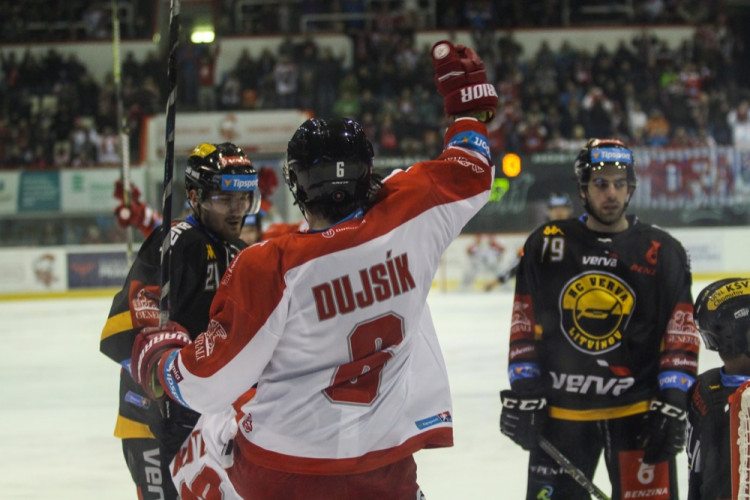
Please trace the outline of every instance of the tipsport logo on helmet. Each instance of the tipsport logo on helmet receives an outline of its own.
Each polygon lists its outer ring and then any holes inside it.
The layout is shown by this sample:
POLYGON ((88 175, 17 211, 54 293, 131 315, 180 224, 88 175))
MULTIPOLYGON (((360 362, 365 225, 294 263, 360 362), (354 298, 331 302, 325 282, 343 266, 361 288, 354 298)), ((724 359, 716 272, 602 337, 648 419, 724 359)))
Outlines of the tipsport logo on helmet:
POLYGON ((606 163, 612 163, 617 162, 631 164, 633 163, 632 152, 628 150, 619 148, 597 148, 591 150, 591 158, 593 163, 603 162, 606 163))
POLYGON ((258 176, 254 174, 233 175, 225 174, 221 176, 221 185, 223 191, 254 191, 258 186, 258 176))
POLYGON ((623 331, 629 322, 635 306, 635 295, 632 289, 618 277, 612 274, 601 272, 589 272, 577 276, 566 284, 560 297, 561 327, 568 341, 578 350, 588 354, 600 354, 613 350, 621 345, 623 338, 623 331))

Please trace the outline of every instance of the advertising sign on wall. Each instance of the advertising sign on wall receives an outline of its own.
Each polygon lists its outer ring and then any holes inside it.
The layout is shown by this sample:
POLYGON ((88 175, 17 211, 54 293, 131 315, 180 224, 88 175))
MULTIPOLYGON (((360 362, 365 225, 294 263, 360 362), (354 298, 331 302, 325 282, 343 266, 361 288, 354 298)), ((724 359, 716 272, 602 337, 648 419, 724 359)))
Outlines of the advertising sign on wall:
MULTIPOLYGON (((120 178, 120 168, 96 168, 83 170, 78 169, 62 171, 60 180, 62 197, 61 202, 63 213, 111 213, 119 201, 113 195, 116 180, 120 178)), ((130 170, 131 182, 143 192, 146 186, 145 179, 145 172, 143 168, 134 168, 130 170)))
POLYGON ((65 261, 65 249, 61 247, 47 247, 45 248, 19 248, 2 251, 0 261, 0 293, 59 291, 67 290, 67 267, 65 261))
POLYGON ((67 255, 69 289, 92 288, 121 287, 129 269, 125 253, 121 251, 115 252, 105 252, 89 252, 71 253, 67 255))
POLYGON ((41 172, 22 172, 19 185, 18 213, 39 212, 58 212, 60 208, 61 191, 59 178, 60 174, 59 171, 45 171, 41 172))
POLYGON ((19 188, 20 172, 16 171, 4 172, 0 172, 0 215, 11 215, 16 213, 19 188))

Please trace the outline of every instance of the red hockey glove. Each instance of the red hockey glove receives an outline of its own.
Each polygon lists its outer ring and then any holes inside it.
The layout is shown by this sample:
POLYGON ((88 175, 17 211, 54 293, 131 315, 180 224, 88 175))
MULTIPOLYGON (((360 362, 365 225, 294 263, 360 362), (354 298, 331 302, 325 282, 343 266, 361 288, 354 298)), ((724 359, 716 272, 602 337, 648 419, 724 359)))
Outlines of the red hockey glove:
POLYGON ((170 322, 163 327, 147 327, 141 330, 136 336, 131 355, 131 376, 144 390, 148 396, 156 400, 163 396, 164 392, 160 384, 155 370, 160 360, 165 353, 174 349, 179 349, 192 342, 186 329, 175 322, 170 322))
MULTIPOLYGON (((124 192, 122 180, 119 179, 115 181, 114 197, 122 202, 124 199, 124 192)), ((135 185, 131 183, 131 188, 130 197, 131 201, 139 202, 140 198, 140 191, 135 185)))
POLYGON ((686 439, 686 411, 663 401, 656 400, 651 402, 650 411, 645 414, 644 426, 637 439, 638 445, 644 449, 643 463, 653 464, 669 460, 683 449, 686 439))
POLYGON ((142 225, 144 221, 146 210, 146 205, 142 202, 131 202, 128 207, 122 203, 116 207, 114 214, 120 227, 125 228, 131 225, 135 227, 138 227, 142 225))
POLYGON ((143 202, 137 202, 133 201, 128 208, 122 203, 115 208, 114 214, 120 227, 125 228, 132 226, 138 229, 146 238, 161 222, 161 217, 149 206, 143 202))
POLYGON ((531 450, 536 444, 547 419, 546 398, 539 396, 523 396, 512 390, 504 390, 500 392, 502 407, 502 411, 500 419, 500 431, 526 450, 531 450))
POLYGON ((444 98, 444 107, 446 115, 455 115, 470 114, 477 117, 482 121, 487 122, 493 119, 498 105, 498 97, 494 86, 488 82, 483 62, 472 49, 459 44, 454 46, 451 42, 443 40, 436 43, 432 49, 432 55, 435 74, 435 80, 438 91, 444 98))

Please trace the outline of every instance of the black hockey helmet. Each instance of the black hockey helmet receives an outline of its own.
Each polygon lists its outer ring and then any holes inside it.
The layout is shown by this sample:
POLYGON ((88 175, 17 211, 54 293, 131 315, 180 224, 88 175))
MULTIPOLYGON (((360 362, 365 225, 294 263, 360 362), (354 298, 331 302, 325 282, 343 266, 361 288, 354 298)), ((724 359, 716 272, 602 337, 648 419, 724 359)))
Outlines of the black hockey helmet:
POLYGON ((260 207, 261 195, 258 186, 258 174, 251 161, 241 148, 232 143, 227 142, 218 144, 202 143, 195 147, 188 157, 185 175, 185 182, 186 194, 192 189, 198 191, 199 199, 203 201, 209 191, 240 192, 250 193, 251 200, 249 213, 257 213, 260 207))
POLYGON ((580 151, 575 161, 574 167, 575 171, 575 175, 579 185, 587 185, 590 180, 592 172, 605 166, 611 164, 626 170, 628 186, 636 187, 636 181, 635 166, 632 151, 626 147, 624 143, 616 139, 601 139, 593 138, 588 140, 586 144, 580 151))
POLYGON ((566 207, 572 209, 573 205, 572 201, 570 197, 567 193, 561 193, 559 194, 554 192, 549 195, 547 203, 547 208, 566 207))
POLYGON ((734 277, 713 282, 700 291, 695 302, 694 313, 695 323, 707 348, 723 355, 744 354, 750 355, 750 278, 744 278, 734 277))
POLYGON ((335 204, 353 204, 363 206, 368 200, 372 177, 373 149, 362 128, 357 122, 346 118, 335 118, 326 120, 313 118, 304 122, 297 130, 288 144, 287 159, 284 169, 284 177, 296 201, 301 204, 324 202, 335 204))

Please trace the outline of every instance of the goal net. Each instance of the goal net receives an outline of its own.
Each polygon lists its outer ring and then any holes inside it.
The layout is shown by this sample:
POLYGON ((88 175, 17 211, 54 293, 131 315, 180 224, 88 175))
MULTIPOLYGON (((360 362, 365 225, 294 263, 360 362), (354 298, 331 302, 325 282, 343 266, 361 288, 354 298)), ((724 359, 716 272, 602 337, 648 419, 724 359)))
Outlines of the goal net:
POLYGON ((729 399, 730 403, 731 453, 732 477, 732 498, 739 500, 750 500, 750 389, 750 381, 743 384, 729 399))

